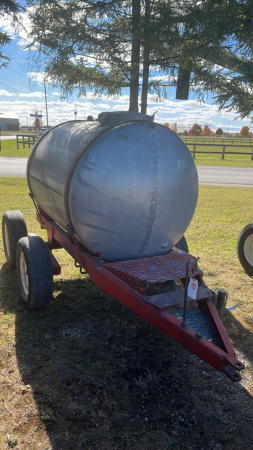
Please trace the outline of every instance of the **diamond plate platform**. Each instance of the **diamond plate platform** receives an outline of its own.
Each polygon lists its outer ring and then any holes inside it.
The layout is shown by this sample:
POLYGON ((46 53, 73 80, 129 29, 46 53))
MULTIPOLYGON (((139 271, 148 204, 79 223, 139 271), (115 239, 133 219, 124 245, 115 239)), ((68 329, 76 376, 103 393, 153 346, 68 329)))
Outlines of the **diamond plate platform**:
MULTIPOLYGON (((219 348, 223 348, 223 347, 217 333, 212 326, 210 322, 209 318, 205 312, 197 305, 196 307, 195 305, 187 308, 186 313, 186 324, 196 331, 200 335, 201 335, 206 339, 211 342, 219 348)), ((183 320, 183 309, 181 308, 169 314, 171 314, 181 321, 183 320)))
MULTIPOLYGON (((114 263, 109 263, 105 265, 105 269, 112 272, 139 291, 143 293, 151 283, 163 283, 167 281, 178 279, 182 279, 185 277, 187 260, 189 263, 189 276, 193 276, 193 272, 196 260, 193 256, 181 251, 177 249, 174 249, 164 255, 134 260, 123 261, 114 263)), ((200 269, 197 269, 195 275, 202 277, 202 273, 200 269)))

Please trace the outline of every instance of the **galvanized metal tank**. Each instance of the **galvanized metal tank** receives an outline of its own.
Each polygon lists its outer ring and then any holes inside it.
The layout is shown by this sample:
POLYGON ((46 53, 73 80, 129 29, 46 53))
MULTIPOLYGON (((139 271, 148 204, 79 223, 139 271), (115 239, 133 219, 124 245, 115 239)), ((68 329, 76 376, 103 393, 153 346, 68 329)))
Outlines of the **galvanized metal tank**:
POLYGON ((109 262, 153 256, 166 253, 178 242, 190 224, 196 206, 198 194, 198 177, 196 167, 190 152, 186 146, 176 134, 163 125, 153 122, 153 116, 128 112, 100 113, 99 122, 71 121, 60 124, 46 132, 36 143, 29 157, 27 168, 27 179, 30 190, 38 205, 56 222, 65 229, 72 229, 76 238, 92 253, 101 253, 103 259, 109 262))

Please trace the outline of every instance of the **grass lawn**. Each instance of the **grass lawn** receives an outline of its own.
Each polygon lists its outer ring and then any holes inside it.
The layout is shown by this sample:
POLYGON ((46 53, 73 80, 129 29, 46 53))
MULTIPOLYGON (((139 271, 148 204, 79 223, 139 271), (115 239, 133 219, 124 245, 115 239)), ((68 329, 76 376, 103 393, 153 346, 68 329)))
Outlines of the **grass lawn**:
MULTIPOLYGON (((200 264, 206 284, 212 289, 225 288, 228 292, 228 306, 236 305, 236 309, 225 313, 225 326, 238 356, 246 365, 241 382, 236 384, 214 370, 120 304, 96 288, 88 277, 80 274, 65 251, 59 250, 54 253, 62 266, 62 274, 54 279, 54 297, 49 307, 39 310, 28 310, 20 299, 16 273, 6 265, 0 236, 0 317, 1 331, 0 354, 0 408, 2 413, 0 421, 0 450, 12 447, 18 450, 60 450, 171 450, 248 450, 253 447, 252 409, 253 405, 253 279, 245 274, 237 259, 236 242, 241 229, 253 219, 253 197, 251 188, 200 186, 199 199, 195 215, 186 234, 190 251, 194 256, 200 256, 200 264)), ((45 238, 45 233, 35 220, 35 211, 24 179, 0 178, 0 216, 8 209, 20 209, 24 214, 29 232, 34 232, 45 238)))
MULTIPOLYGON (((232 167, 242 167, 253 168, 253 159, 251 161, 252 149, 248 148, 244 149, 240 147, 236 148, 227 148, 227 151, 242 153, 240 154, 225 154, 225 158, 222 160, 221 154, 207 153, 196 153, 194 161, 197 166, 209 166, 232 167), (247 155, 241 154, 245 151, 251 153, 247 155)), ((196 147, 196 152, 222 152, 222 145, 218 147, 209 147, 204 145, 196 147)), ((191 152, 193 151, 193 147, 188 145, 188 147, 191 152)))
POLYGON ((31 146, 29 150, 27 144, 25 149, 23 149, 23 145, 19 144, 20 149, 17 149, 17 144, 15 139, 11 140, 3 140, 1 141, 1 145, 0 158, 1 156, 14 157, 28 157, 32 148, 31 146))

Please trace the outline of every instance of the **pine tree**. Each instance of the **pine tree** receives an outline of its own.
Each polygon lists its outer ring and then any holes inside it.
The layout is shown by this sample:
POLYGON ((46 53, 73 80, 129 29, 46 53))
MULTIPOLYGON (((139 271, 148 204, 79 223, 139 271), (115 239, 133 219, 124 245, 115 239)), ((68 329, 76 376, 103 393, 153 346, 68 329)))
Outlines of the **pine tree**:
POLYGON ((233 65, 232 76, 235 83, 231 83, 224 70, 216 70, 213 63, 223 61, 226 67, 226 51, 230 49, 231 38, 239 46, 242 56, 250 56, 249 50, 252 49, 253 28, 249 22, 249 15, 252 11, 252 1, 221 0, 217 3, 212 0, 186 0, 181 1, 173 0, 128 0, 124 1, 108 0, 88 0, 84 2, 77 0, 58 2, 54 0, 43 0, 39 2, 30 0, 30 4, 35 4, 34 11, 31 16, 32 28, 30 36, 32 40, 30 47, 34 55, 34 46, 39 46, 37 63, 44 66, 44 71, 60 88, 64 97, 77 90, 80 96, 86 95, 87 91, 91 90, 97 95, 105 92, 110 96, 121 93, 122 88, 126 87, 130 89, 130 97, 129 110, 138 111, 138 96, 141 92, 141 112, 146 112, 148 91, 166 97, 167 87, 178 83, 178 98, 186 98, 189 87, 194 88, 200 99, 206 90, 216 95, 217 105, 236 110, 243 116, 248 115, 252 108, 252 96, 249 85, 253 80, 252 71, 243 69, 249 65, 244 59, 233 65), (151 79, 150 74, 151 66, 166 75, 166 80, 151 79), (235 75, 239 65, 243 74, 235 75))
MULTIPOLYGON (((6 14, 11 16, 13 20, 14 25, 19 21, 18 14, 20 10, 20 5, 16 2, 12 0, 3 0, 0 4, 0 16, 2 16, 6 14)), ((11 41, 11 37, 8 33, 0 31, 0 67, 2 66, 6 66, 9 60, 9 59, 4 53, 4 49, 3 49, 5 45, 10 43, 11 41)))

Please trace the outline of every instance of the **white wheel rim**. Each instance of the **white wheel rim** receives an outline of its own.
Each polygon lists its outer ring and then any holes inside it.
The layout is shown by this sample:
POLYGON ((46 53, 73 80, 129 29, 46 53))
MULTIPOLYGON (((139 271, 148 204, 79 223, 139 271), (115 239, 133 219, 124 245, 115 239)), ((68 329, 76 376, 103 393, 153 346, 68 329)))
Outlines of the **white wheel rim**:
POLYGON ((26 296, 28 296, 29 292, 29 283, 27 271, 27 267, 25 257, 23 252, 21 252, 20 257, 20 276, 23 290, 26 296))
POLYGON ((6 254, 7 258, 9 258, 10 250, 10 245, 9 240, 8 229, 6 223, 4 223, 4 238, 6 254))
POLYGON ((253 267, 253 234, 249 236, 248 236, 245 241, 244 246, 244 254, 246 259, 249 264, 253 267))

